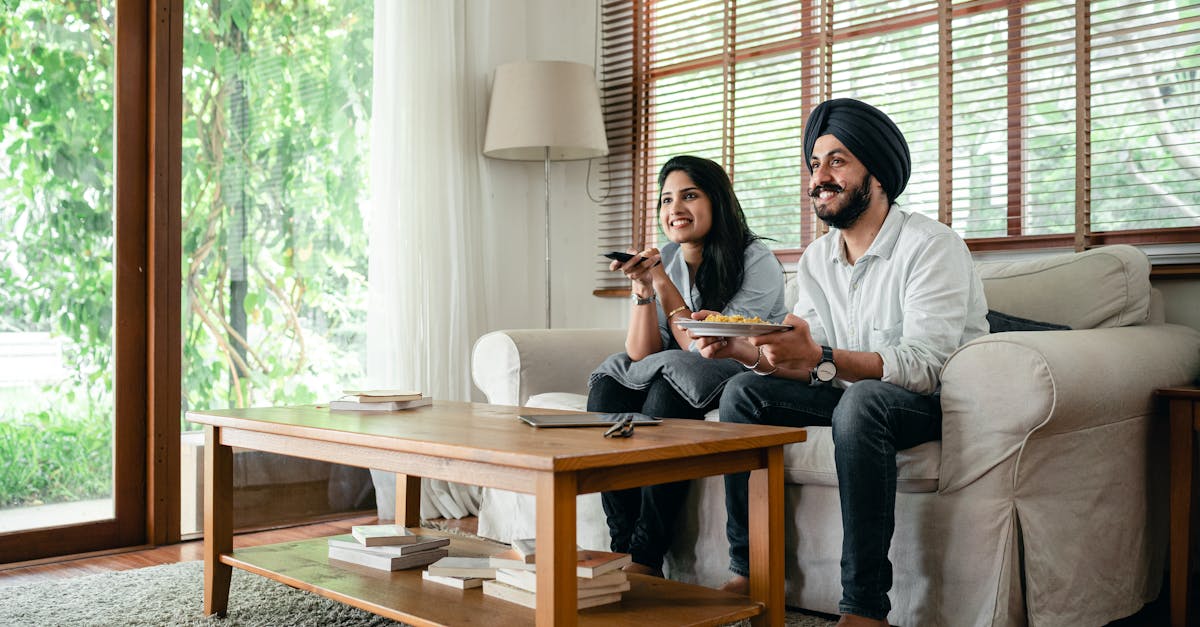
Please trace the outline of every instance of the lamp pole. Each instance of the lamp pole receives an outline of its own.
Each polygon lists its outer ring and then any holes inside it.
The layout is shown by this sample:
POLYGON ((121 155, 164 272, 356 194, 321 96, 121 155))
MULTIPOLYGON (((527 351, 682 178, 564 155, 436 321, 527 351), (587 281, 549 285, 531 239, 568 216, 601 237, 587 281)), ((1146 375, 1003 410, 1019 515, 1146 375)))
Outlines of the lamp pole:
POLYGON ((546 302, 546 328, 551 329, 551 252, 550 205, 550 147, 545 145, 544 149, 545 221, 545 280, 546 302))

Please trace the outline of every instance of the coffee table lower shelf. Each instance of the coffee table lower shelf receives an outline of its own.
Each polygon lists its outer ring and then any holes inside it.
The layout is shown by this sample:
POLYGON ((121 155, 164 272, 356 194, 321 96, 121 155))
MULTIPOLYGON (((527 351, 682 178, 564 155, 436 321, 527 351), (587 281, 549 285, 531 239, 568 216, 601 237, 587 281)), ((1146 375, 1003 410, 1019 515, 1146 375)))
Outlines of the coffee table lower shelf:
MULTIPOLYGON (((383 616, 414 625, 533 625, 534 610, 483 595, 481 589, 460 590, 422 580, 420 568, 388 572, 327 560, 327 539, 317 539, 238 549, 231 555, 222 556, 223 563, 383 616)), ((762 606, 746 597, 699 586, 652 577, 630 574, 631 590, 624 593, 620 603, 580 610, 579 625, 635 625, 642 627, 657 625, 722 625, 761 614, 762 606)), ((451 536, 450 555, 488 555, 504 547, 466 538, 451 536)))

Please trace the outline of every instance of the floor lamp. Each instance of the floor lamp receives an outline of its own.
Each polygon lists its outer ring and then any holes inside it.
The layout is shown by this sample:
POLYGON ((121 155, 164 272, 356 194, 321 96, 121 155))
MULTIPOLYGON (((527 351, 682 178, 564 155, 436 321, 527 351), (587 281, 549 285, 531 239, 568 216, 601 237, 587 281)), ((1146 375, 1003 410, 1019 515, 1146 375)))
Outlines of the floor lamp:
POLYGON ((583 64, 559 61, 531 61, 499 65, 495 71, 483 152, 485 156, 501 159, 544 162, 545 192, 545 247, 546 327, 551 328, 551 300, 550 161, 587 159, 607 155, 608 151, 598 91, 592 67, 583 64))

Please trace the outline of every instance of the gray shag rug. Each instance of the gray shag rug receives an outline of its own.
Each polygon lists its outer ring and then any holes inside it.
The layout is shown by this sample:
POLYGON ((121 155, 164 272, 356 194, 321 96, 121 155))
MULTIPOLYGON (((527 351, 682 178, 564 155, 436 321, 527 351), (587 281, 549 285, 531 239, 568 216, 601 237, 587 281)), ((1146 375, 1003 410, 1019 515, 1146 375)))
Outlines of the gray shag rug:
MULTIPOLYGON (((314 627, 348 627, 353 626, 394 627, 402 624, 235 568, 233 572, 228 616, 223 618, 201 616, 203 564, 200 560, 9 587, 0 589, 0 625, 51 627, 193 625, 255 627, 278 626, 314 627)), ((789 611, 786 620, 787 627, 827 627, 835 623, 825 617, 789 611)))

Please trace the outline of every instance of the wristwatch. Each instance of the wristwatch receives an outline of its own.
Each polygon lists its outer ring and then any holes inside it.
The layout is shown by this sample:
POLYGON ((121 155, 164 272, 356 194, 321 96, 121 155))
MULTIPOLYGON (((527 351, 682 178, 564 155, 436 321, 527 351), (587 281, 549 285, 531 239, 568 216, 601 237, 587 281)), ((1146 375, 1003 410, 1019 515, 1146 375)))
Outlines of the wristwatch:
POLYGON ((632 294, 632 299, 636 305, 644 305, 654 303, 656 300, 656 294, 652 294, 650 297, 646 298, 641 297, 636 294, 632 294))
POLYGON ((833 349, 828 346, 822 346, 822 357, 816 367, 814 367, 810 374, 810 385, 822 385, 830 383, 836 377, 837 371, 836 365, 833 359, 833 349))

